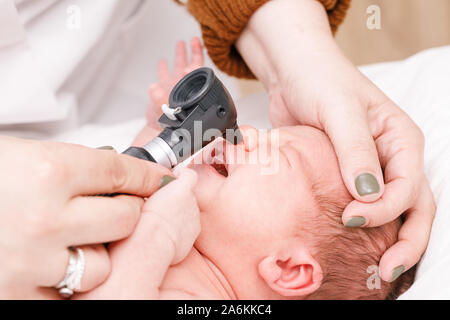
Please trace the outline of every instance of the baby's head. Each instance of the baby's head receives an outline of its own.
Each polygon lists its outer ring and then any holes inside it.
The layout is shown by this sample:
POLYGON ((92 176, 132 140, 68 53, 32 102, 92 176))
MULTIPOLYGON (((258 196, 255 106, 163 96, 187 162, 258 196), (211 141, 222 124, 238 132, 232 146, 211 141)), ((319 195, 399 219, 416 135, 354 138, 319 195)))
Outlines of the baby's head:
POLYGON ((254 128, 243 128, 245 142, 236 146, 227 145, 224 157, 228 176, 220 175, 214 167, 206 164, 194 166, 200 178, 195 192, 201 211, 202 231, 196 243, 196 248, 213 262, 225 275, 239 298, 244 299, 379 299, 394 298, 412 283, 413 271, 408 272, 392 283, 382 282, 376 275, 378 262, 385 250, 396 242, 401 221, 397 220, 378 228, 354 229, 344 227, 341 220, 342 211, 352 199, 345 187, 341 177, 335 153, 329 140, 323 132, 307 126, 298 126, 278 129, 278 135, 271 135, 272 143, 268 143, 265 135, 258 135, 254 128), (268 175, 269 167, 274 171, 268 175), (260 152, 269 148, 270 152, 260 152))

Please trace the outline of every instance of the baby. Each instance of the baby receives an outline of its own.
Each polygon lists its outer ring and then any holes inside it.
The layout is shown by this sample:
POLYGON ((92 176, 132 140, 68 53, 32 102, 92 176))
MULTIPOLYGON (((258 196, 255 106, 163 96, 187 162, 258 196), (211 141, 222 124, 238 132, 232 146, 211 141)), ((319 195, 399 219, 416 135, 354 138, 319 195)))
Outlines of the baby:
MULTIPOLYGON (((200 210, 201 231, 196 240, 171 235, 174 227, 192 229, 196 221, 186 221, 180 226, 176 219, 184 213, 162 212, 147 212, 146 205, 136 232, 128 239, 111 247, 112 273, 106 283, 85 296, 91 298, 198 299, 394 299, 411 285, 414 277, 414 267, 391 283, 381 281, 376 267, 384 251, 396 242, 401 221, 398 219, 384 226, 375 228, 349 228, 342 225, 341 217, 343 210, 352 199, 344 186, 334 150, 328 138, 322 131, 306 126, 278 128, 277 142, 271 152, 260 152, 268 143, 264 136, 251 127, 242 127, 244 141, 237 146, 227 144, 222 155, 225 164, 221 166, 204 163, 189 166, 197 173, 198 180, 193 190, 200 210), (272 174, 262 174, 276 160, 278 169, 272 174), (195 245, 180 256, 178 249, 195 241, 195 245), (236 154, 245 155, 238 161, 232 159, 236 154)), ((166 103, 170 88, 181 76, 202 64, 201 45, 197 38, 191 42, 193 54, 192 63, 187 65, 184 44, 177 45, 177 69, 175 77, 170 77, 165 63, 160 64, 160 82, 150 87, 152 102, 148 115, 149 123, 136 140, 137 145, 147 142, 160 132, 156 122, 159 112, 156 106, 166 103)), ((172 192, 180 192, 174 182, 165 187, 172 192)), ((213 149, 218 156, 214 143, 203 151, 209 155, 213 149)), ((158 192, 147 201, 158 201, 158 192)), ((218 140, 215 144, 223 144, 218 140)))

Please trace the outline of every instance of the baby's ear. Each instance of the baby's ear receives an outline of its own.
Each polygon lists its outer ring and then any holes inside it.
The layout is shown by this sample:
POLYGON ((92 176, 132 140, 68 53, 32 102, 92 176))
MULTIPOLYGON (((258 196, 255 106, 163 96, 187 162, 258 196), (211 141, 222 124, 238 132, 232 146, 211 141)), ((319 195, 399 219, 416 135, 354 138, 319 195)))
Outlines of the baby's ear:
POLYGON ((317 261, 313 258, 308 249, 302 242, 290 242, 288 247, 284 248, 277 253, 266 257, 259 263, 258 268, 259 274, 269 287, 280 295, 288 297, 304 297, 316 291, 321 285, 323 276, 321 267, 317 261))

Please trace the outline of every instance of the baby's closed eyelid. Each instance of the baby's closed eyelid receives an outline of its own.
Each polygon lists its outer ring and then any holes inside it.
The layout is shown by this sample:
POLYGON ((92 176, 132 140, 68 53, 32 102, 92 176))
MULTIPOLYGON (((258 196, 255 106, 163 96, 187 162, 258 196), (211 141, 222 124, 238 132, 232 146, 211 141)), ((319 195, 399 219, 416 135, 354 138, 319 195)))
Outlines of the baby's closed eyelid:
POLYGON ((303 166, 302 165, 303 159, 302 154, 298 147, 294 145, 298 142, 289 141, 286 145, 280 148, 280 152, 282 148, 284 149, 284 153, 286 156, 291 167, 292 168, 296 169, 303 166))
POLYGON ((287 162, 289 168, 292 169, 293 167, 288 155, 287 155, 285 151, 284 153, 283 147, 280 147, 279 151, 282 156, 283 154, 283 156, 286 161, 286 164, 287 162))
POLYGON ((259 141, 259 135, 257 129, 249 126, 241 126, 241 131, 243 135, 243 143, 246 151, 249 152, 253 151, 258 145, 259 141))

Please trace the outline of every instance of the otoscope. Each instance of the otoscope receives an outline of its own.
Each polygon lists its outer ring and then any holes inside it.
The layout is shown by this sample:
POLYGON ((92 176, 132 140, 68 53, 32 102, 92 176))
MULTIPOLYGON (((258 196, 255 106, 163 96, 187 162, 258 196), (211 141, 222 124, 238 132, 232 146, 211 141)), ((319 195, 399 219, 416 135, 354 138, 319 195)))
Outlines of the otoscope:
POLYGON ((163 106, 164 113, 158 121, 163 129, 161 133, 143 147, 131 147, 122 153, 141 159, 157 163, 171 169, 213 141, 217 136, 208 137, 208 130, 214 129, 231 143, 238 144, 242 139, 237 122, 237 112, 233 101, 228 91, 210 68, 200 68, 188 74, 174 86, 169 98, 169 106, 163 106))

